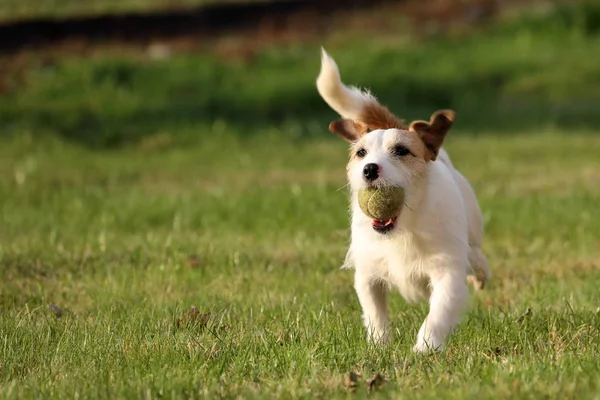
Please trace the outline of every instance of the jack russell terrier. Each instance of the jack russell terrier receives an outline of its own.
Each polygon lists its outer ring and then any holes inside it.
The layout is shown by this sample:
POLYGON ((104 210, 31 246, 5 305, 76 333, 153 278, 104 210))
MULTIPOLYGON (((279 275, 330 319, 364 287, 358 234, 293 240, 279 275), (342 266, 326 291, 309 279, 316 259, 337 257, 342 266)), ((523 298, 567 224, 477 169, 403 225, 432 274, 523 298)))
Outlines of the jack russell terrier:
POLYGON ((429 299, 429 312, 420 329, 413 350, 420 353, 435 350, 441 351, 448 336, 459 323, 465 311, 469 295, 467 280, 480 290, 490 277, 487 260, 481 250, 483 231, 482 215, 474 193, 468 181, 453 166, 448 155, 442 147, 446 135, 455 120, 455 113, 450 110, 436 111, 428 121, 414 121, 408 127, 368 92, 343 84, 335 61, 323 49, 321 70, 316 83, 319 94, 332 109, 341 115, 342 119, 330 123, 329 130, 350 142, 350 159, 346 169, 351 193, 351 241, 344 266, 355 268, 355 288, 363 313, 363 318, 369 340, 386 344, 390 338, 386 295, 394 286, 409 303, 429 299), (395 217, 387 221, 376 221, 364 214, 358 204, 358 190, 384 186, 399 186, 405 191, 404 205, 395 217))

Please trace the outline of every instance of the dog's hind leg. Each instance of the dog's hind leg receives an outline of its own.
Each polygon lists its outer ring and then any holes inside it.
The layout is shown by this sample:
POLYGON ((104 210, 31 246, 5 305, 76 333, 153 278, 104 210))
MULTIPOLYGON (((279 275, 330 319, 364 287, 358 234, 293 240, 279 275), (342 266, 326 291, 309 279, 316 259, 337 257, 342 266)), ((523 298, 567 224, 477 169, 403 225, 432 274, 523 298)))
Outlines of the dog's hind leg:
POLYGON ((484 288, 486 283, 490 279, 491 275, 488 265, 487 259, 479 247, 471 247, 469 254, 469 260, 471 267, 472 273, 468 275, 468 280, 473 286, 476 290, 480 290, 484 288))

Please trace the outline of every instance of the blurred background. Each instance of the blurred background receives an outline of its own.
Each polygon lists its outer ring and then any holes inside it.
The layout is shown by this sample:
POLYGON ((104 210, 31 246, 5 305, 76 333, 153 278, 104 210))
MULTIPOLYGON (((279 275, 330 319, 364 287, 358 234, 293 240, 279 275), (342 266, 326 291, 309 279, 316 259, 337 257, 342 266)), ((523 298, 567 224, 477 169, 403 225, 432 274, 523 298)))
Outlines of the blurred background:
POLYGON ((314 80, 318 72, 320 46, 324 45, 339 63, 345 81, 372 89, 394 112, 408 119, 422 119, 438 108, 454 108, 459 114, 457 130, 474 134, 524 132, 546 129, 592 129, 600 120, 597 109, 600 92, 600 3, 589 1, 489 0, 313 1, 305 0, 104 0, 85 2, 70 0, 3 0, 0 12, 0 116, 2 136, 29 132, 32 136, 51 135, 91 147, 114 147, 150 142, 165 145, 201 140, 215 129, 243 137, 263 134, 272 128, 294 139, 325 136, 327 123, 334 115, 316 93, 314 80))
POLYGON ((531 391, 531 398, 575 398, 583 386, 593 398, 598 392, 598 377, 600 256, 600 1, 485 0, 94 0, 0 0, 0 343, 0 398, 191 398, 192 391, 215 397, 252 398, 265 389, 284 398, 345 396, 341 378, 352 369, 370 377, 376 370, 394 381, 385 387, 429 398, 470 398, 479 389, 491 399, 531 391), (397 115, 407 120, 426 119, 438 108, 453 108, 458 117, 445 143, 454 164, 472 183, 483 211, 486 232, 483 246, 494 276, 487 289, 473 297, 473 308, 449 347, 451 356, 405 362, 428 305, 411 306, 394 294, 389 300, 396 340, 392 349, 374 349, 366 345, 350 270, 340 270, 348 245, 347 143, 327 131, 329 121, 339 118, 316 93, 315 81, 320 67, 321 45, 337 60, 344 82, 369 89, 397 115))

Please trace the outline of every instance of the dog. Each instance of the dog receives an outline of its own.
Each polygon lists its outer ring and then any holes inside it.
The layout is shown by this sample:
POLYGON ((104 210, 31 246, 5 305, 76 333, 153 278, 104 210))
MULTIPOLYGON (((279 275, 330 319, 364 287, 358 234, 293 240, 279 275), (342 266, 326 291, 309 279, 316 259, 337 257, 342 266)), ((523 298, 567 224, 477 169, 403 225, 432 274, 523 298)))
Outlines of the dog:
POLYGON ((456 170, 442 144, 456 117, 455 111, 443 110, 435 112, 428 121, 415 121, 407 126, 368 92, 342 83, 336 61, 322 48, 321 69, 316 82, 317 90, 326 103, 343 118, 329 124, 329 130, 350 142, 350 158, 347 168, 351 207, 351 239, 344 266, 355 269, 354 285, 362 311, 368 340, 378 343, 389 343, 390 333, 387 305, 387 292, 395 287, 408 303, 429 300, 429 312, 418 332, 413 351, 419 353, 443 350, 448 337, 460 323, 468 302, 469 294, 467 281, 471 282, 477 290, 482 289, 491 276, 486 258, 481 249, 484 232, 482 214, 474 192, 467 179, 456 170), (375 221, 363 213, 358 204, 358 191, 364 187, 401 186, 405 192, 404 204, 395 217, 387 221, 375 221))

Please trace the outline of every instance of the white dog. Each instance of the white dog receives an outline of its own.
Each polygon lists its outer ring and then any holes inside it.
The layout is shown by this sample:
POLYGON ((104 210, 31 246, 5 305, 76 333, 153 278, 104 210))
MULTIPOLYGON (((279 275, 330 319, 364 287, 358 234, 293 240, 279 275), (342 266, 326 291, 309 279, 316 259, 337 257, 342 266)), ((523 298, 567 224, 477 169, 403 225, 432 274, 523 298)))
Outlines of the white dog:
POLYGON ((330 124, 329 129, 351 143, 351 157, 346 171, 351 191, 351 242, 346 259, 346 265, 355 267, 355 287, 363 312, 364 323, 370 340, 386 343, 389 339, 389 332, 386 293, 392 287, 396 287, 407 301, 413 302, 429 299, 430 310, 418 333, 414 351, 442 350, 448 336, 460 321, 468 301, 467 279, 479 290, 490 277, 487 261, 480 248, 483 235, 482 216, 474 193, 469 183, 453 166, 447 154, 441 147, 445 137, 455 118, 455 112, 448 110, 438 111, 431 116, 430 122, 416 121, 407 127, 367 92, 342 84, 336 62, 323 49, 321 71, 317 81, 318 91, 327 104, 344 118, 330 124), (357 192, 361 188, 386 185, 401 186, 405 193, 404 205, 396 217, 386 221, 373 220, 363 213, 358 205, 357 192))

